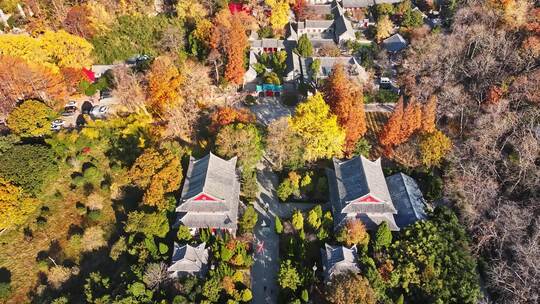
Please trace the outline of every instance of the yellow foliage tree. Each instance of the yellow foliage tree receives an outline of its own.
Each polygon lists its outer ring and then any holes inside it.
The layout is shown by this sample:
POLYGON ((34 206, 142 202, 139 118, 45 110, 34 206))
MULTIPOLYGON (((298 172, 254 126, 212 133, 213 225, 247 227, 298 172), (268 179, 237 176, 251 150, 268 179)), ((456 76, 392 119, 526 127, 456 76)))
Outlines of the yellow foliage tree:
POLYGON ((76 68, 89 67, 92 63, 92 59, 91 54, 93 47, 89 42, 84 39, 61 30, 57 32, 49 31, 45 32, 42 36, 35 38, 24 35, 14 35, 12 34, 0 35, 0 55, 7 55, 21 58, 30 63, 43 65, 52 68, 56 73, 60 70, 57 68, 68 67, 76 68))
POLYGON ((428 167, 439 166, 442 160, 446 154, 450 151, 452 147, 452 143, 450 139, 442 132, 439 129, 429 134, 423 136, 420 143, 420 148, 422 163, 428 167))
POLYGON ((91 55, 93 48, 92 44, 91 44, 83 38, 70 34, 62 30, 56 32, 48 31, 38 38, 43 49, 47 52, 49 59, 59 67, 67 67, 78 68, 89 67, 93 63, 91 55))
POLYGON ((382 15, 384 16, 380 17, 377 23, 376 28, 376 37, 377 41, 380 41, 390 36, 392 33, 394 25, 390 19, 388 15, 382 15))
POLYGON ((208 14, 208 12, 202 3, 198 0, 183 0, 178 2, 176 6, 176 10, 178 18, 184 22, 195 23, 205 18, 208 14))
POLYGON ((329 158, 342 155, 342 147, 345 141, 345 131, 339 126, 336 115, 331 114, 329 106, 325 102, 321 94, 317 93, 316 95, 310 97, 304 102, 298 105, 294 116, 289 120, 289 124, 292 130, 298 134, 302 138, 305 148, 304 160, 308 161, 313 161, 322 158, 329 158))
POLYGON ((181 100, 179 90, 184 81, 184 78, 179 71, 170 58, 165 56, 160 56, 153 61, 148 77, 148 105, 152 112, 160 117, 167 110, 179 104, 181 100))
POLYGON ((29 63, 40 64, 52 68, 57 72, 58 68, 50 62, 49 54, 42 48, 40 41, 32 37, 26 35, 4 34, 0 36, 0 55, 3 55, 21 58, 22 59, 29 63))
POLYGON ((364 225, 360 220, 355 219, 353 220, 348 220, 346 224, 340 231, 336 237, 338 241, 343 243, 348 246, 359 244, 366 245, 369 241, 369 235, 364 225))
POLYGON ((172 192, 178 189, 182 176, 181 166, 179 157, 167 150, 160 151, 150 148, 145 150, 143 154, 136 160, 130 171, 130 177, 133 183, 145 191, 143 199, 143 203, 150 206, 154 206, 161 210, 167 208, 167 203, 164 198, 165 194, 172 192))
POLYGON ((274 30, 282 30, 289 21, 289 14, 290 8, 288 0, 265 0, 266 4, 271 7, 272 12, 269 20, 274 30))
POLYGON ((104 5, 98 2, 94 1, 89 1, 86 5, 90 11, 90 16, 88 17, 91 26, 94 30, 96 34, 102 34, 110 31, 110 26, 114 23, 114 18, 107 10, 104 5))
POLYGON ((16 226, 24 223, 30 214, 31 214, 38 208, 38 201, 25 195, 20 187, 13 185, 4 179, 0 177, 0 230, 2 230, 16 226))

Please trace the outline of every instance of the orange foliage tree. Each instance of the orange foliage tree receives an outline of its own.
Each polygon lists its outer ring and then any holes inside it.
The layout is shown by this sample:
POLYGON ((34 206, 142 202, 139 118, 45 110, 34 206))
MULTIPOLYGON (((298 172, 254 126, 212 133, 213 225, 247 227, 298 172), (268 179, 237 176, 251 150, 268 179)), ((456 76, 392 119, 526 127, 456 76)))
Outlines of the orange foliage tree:
POLYGON ((222 127, 228 125, 232 123, 241 123, 246 124, 254 122, 255 120, 253 113, 246 109, 236 109, 228 106, 219 108, 212 114, 211 119, 210 132, 216 132, 222 127))
POLYGON ((434 95, 429 98, 429 99, 427 103, 423 105, 422 112, 422 132, 426 133, 430 133, 435 131, 436 127, 435 125, 436 115, 437 97, 434 95))
MULTIPOLYGON (((214 26, 210 42, 213 52, 211 52, 210 57, 224 57, 226 65, 224 74, 226 80, 235 84, 241 84, 243 81, 243 76, 245 71, 244 62, 245 51, 248 46, 248 42, 246 34, 246 29, 253 29, 253 18, 244 13, 236 13, 233 17, 228 9, 224 9, 215 15, 214 26), (219 51, 220 55, 215 56, 219 51)), ((214 60, 215 64, 218 61, 214 60)))
POLYGON ((0 116, 7 116, 20 100, 33 99, 38 99, 43 101, 49 106, 55 108, 59 102, 64 101, 67 96, 66 86, 62 74, 54 73, 49 69, 39 65, 27 63, 24 59, 8 56, 0 56, 0 95, 0 116))
POLYGON ((422 127, 422 109, 420 104, 412 97, 407 104, 404 110, 403 117, 400 135, 400 139, 396 145, 400 144, 406 141, 418 130, 422 127))
POLYGON ((179 89, 184 81, 184 78, 179 71, 170 58, 165 56, 161 56, 156 58, 152 64, 148 77, 148 97, 147 102, 149 107, 154 114, 161 117, 165 111, 179 104, 181 100, 179 89))
POLYGON ((332 72, 326 83, 325 90, 325 100, 330 106, 332 111, 338 118, 339 123, 346 133, 346 137, 345 141, 344 150, 347 154, 351 153, 360 137, 364 135, 367 129, 364 109, 362 89, 359 85, 353 82, 346 74, 343 65, 337 63, 333 68, 332 72))
POLYGON ((248 42, 244 27, 239 19, 233 18, 231 21, 231 28, 228 37, 228 42, 225 46, 225 50, 227 59, 224 76, 227 81, 238 85, 242 84, 245 71, 244 62, 245 51, 248 46, 248 42))
POLYGON ((399 142, 400 136, 400 132, 403 119, 404 107, 403 101, 403 97, 401 96, 397 103, 395 108, 392 114, 379 136, 379 141, 385 148, 390 149, 394 145, 399 142))
POLYGON ((387 154, 391 153, 393 147, 407 141, 414 133, 422 128, 422 107, 413 97, 404 107, 403 97, 400 97, 392 115, 380 134, 379 137, 379 141, 384 147, 387 154))
POLYGON ((65 68, 61 68, 60 71, 64 78, 66 85, 67 88, 70 93, 74 93, 78 88, 78 86, 82 80, 88 79, 87 78, 83 72, 83 70, 78 68, 67 67, 65 68))

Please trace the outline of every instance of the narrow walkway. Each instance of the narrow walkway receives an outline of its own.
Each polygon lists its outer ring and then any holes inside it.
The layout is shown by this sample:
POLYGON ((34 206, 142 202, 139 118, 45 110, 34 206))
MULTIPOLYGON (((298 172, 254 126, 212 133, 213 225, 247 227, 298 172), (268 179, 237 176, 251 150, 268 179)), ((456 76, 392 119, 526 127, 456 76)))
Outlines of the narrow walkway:
POLYGON ((364 105, 365 112, 393 112, 394 109, 396 104, 394 103, 370 103, 364 105))
POLYGON ((313 208, 315 204, 292 203, 284 204, 279 202, 275 189, 278 184, 278 178, 272 171, 268 162, 264 161, 257 167, 257 178, 260 189, 260 194, 255 204, 255 208, 259 214, 259 220, 254 230, 255 239, 254 244, 255 251, 254 256, 255 263, 252 268, 251 275, 251 280, 253 295, 252 303, 257 304, 273 304, 277 303, 278 286, 277 283, 277 274, 279 270, 279 237, 275 232, 275 216, 284 217, 290 217, 295 209, 306 210, 313 208), (262 246, 262 250, 257 249, 262 246))

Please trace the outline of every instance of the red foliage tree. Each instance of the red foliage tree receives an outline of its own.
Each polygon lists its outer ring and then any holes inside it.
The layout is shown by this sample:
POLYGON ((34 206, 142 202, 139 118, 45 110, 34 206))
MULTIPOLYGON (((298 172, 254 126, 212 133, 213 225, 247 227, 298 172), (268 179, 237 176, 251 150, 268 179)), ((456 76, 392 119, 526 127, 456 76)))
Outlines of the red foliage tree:
POLYGON ((364 135, 367 129, 364 110, 362 88, 354 82, 346 75, 344 67, 340 64, 336 64, 333 68, 332 72, 326 83, 324 90, 325 100, 329 104, 332 111, 338 118, 340 124, 346 132, 346 137, 344 150, 347 155, 353 151, 356 143, 360 137, 364 135))
POLYGON ((306 16, 306 12, 305 11, 306 5, 307 5, 305 0, 296 0, 292 8, 297 20, 304 20, 306 16))

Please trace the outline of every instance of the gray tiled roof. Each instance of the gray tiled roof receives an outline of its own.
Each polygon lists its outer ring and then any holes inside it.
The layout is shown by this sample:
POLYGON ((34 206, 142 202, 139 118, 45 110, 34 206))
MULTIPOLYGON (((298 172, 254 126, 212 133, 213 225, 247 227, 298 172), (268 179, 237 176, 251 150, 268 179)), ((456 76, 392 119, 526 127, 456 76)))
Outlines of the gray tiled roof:
POLYGON ((191 158, 183 188, 180 205, 175 209, 179 214, 177 221, 191 228, 221 228, 236 229, 237 221, 238 204, 240 187, 236 172, 236 157, 227 161, 216 156, 211 153, 206 156, 198 160, 191 158), (202 194, 213 197, 218 201, 208 200, 194 200, 194 198, 202 194))
POLYGON ((357 263, 358 255, 356 246, 352 246, 351 248, 347 248, 343 246, 334 246, 325 244, 325 248, 321 249, 323 269, 325 277, 325 280, 329 280, 332 276, 337 274, 350 272, 357 273, 360 271, 357 263))
POLYGON ((382 41, 383 46, 387 51, 392 52, 397 52, 402 50, 406 48, 407 46, 407 41, 399 34, 395 34, 382 41))
POLYGON ((334 158, 334 170, 327 170, 327 174, 329 182, 330 198, 334 216, 335 228, 337 229, 344 224, 346 220, 353 218, 357 218, 362 220, 368 229, 373 229, 373 226, 379 224, 381 219, 387 221, 392 230, 399 230, 394 221, 393 214, 397 213, 392 201, 381 166, 380 159, 373 162, 362 156, 345 161, 340 161, 334 158), (368 196, 368 195, 381 202, 359 202, 355 200, 368 196))
POLYGON ((419 220, 422 220, 427 218, 424 208, 425 208, 425 202, 422 193, 414 179, 409 176, 402 173, 398 173, 386 178, 387 183, 394 203, 398 212, 396 216, 396 222, 399 227, 402 228, 411 224, 419 220))
POLYGON ((179 274, 197 274, 204 273, 206 270, 208 262, 208 251, 205 247, 205 242, 196 247, 187 244, 181 245, 174 243, 173 256, 172 254, 171 264, 167 269, 171 276, 172 277, 178 277, 179 274))
POLYGON ((343 4, 344 8, 364 8, 375 4, 375 1, 373 0, 343 0, 343 4))
POLYGON ((399 3, 403 0, 375 0, 375 4, 382 4, 387 3, 392 4, 399 3))
POLYGON ((305 29, 318 28, 322 28, 324 29, 329 28, 333 25, 334 21, 332 20, 306 20, 303 22, 299 22, 298 25, 298 29, 305 29))
POLYGON ((254 48, 284 48, 283 41, 283 40, 276 39, 272 38, 263 38, 263 39, 251 41, 251 47, 254 48))

